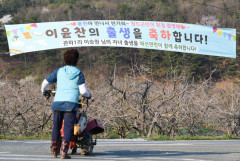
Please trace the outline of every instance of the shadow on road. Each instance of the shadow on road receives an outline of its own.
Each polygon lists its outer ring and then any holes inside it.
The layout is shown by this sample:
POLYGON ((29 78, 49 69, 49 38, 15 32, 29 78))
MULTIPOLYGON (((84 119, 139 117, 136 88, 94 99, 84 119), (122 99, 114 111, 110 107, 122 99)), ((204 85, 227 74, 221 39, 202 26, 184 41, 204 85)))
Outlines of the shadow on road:
POLYGON ((110 156, 127 157, 167 157, 186 156, 195 155, 193 156, 211 155, 224 155, 229 154, 238 153, 240 152, 191 152, 173 151, 136 151, 122 150, 120 151, 107 151, 103 153, 94 153, 94 156, 106 156, 106 155, 110 156))

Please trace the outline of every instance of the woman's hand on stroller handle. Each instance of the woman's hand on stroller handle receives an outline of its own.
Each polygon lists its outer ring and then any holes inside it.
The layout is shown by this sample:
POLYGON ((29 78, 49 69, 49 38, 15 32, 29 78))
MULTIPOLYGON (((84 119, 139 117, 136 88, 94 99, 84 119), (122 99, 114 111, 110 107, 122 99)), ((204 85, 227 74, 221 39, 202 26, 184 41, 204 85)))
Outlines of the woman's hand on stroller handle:
POLYGON ((49 90, 45 90, 43 93, 43 96, 47 98, 48 99, 52 96, 54 96, 56 92, 56 91, 49 90))
POLYGON ((86 97, 87 96, 80 95, 85 99, 91 99, 92 98, 92 94, 90 93, 89 92, 90 96, 86 97))

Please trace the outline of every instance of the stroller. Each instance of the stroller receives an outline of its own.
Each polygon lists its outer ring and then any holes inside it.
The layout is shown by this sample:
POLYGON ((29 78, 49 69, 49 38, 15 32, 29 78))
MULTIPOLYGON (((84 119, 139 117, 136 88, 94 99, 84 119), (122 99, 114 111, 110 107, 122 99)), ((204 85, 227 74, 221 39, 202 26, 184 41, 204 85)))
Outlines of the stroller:
MULTIPOLYGON (((81 148, 81 155, 85 156, 86 155, 91 155, 93 151, 94 145, 96 145, 97 141, 97 134, 104 132, 104 128, 100 120, 94 119, 90 121, 87 122, 87 117, 86 113, 88 108, 89 108, 89 100, 84 97, 80 99, 79 98, 78 109, 76 116, 76 123, 74 126, 74 134, 72 138, 72 141, 70 142, 69 149, 72 149, 72 154, 76 154, 77 152, 77 148, 81 148), (86 106, 85 110, 82 109, 85 104, 86 106), (93 136, 95 136, 95 139, 93 139, 93 136)), ((55 95, 55 91, 49 91, 51 90, 47 91, 45 95, 48 103, 48 101, 50 97, 55 95)), ((64 135, 64 124, 63 122, 62 127, 60 132, 61 136, 59 141, 60 143, 64 135)))

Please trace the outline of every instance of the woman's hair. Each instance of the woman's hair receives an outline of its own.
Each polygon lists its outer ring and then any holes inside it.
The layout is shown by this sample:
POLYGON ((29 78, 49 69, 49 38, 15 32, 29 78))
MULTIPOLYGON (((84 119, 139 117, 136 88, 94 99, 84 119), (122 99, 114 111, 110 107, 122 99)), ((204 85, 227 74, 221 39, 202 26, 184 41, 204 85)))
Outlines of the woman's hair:
POLYGON ((72 50, 67 50, 64 54, 64 60, 66 65, 76 66, 79 58, 79 54, 78 50, 74 49, 70 49, 72 50))

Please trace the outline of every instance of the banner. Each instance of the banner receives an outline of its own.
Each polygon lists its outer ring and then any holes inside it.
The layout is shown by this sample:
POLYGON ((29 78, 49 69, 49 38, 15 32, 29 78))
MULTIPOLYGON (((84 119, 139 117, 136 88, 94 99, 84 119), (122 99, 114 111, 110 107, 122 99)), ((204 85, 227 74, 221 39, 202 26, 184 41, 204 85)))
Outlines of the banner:
POLYGON ((213 27, 180 23, 148 21, 102 20, 85 20, 83 21, 72 21, 52 22, 25 24, 5 25, 6 32, 8 40, 10 56, 28 52, 60 48, 97 46, 120 47, 150 49, 189 53, 236 58, 236 29, 217 28, 213 27))

